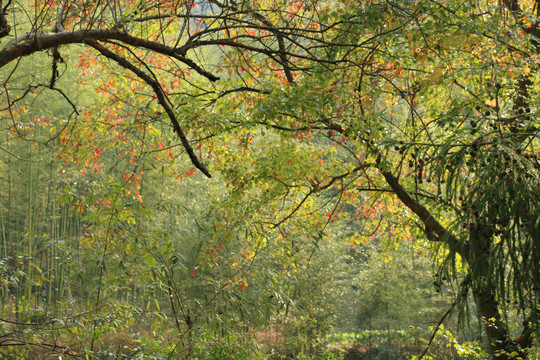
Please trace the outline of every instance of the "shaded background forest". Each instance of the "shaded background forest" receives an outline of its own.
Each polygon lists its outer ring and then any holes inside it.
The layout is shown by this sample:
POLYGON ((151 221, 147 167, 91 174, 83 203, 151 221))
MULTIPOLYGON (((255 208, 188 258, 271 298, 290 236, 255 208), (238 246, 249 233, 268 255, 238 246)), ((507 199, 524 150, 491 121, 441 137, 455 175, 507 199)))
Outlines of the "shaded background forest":
MULTIPOLYGON (((299 235, 285 239, 282 232, 268 233, 248 215, 255 207, 235 202, 235 188, 223 186, 224 178, 206 179, 194 173, 190 164, 179 157, 167 124, 153 119, 150 124, 158 138, 129 124, 115 129, 90 121, 79 125, 69 121, 74 109, 53 93, 49 99, 28 97, 15 109, 25 115, 18 127, 4 127, 1 160, 2 278, 3 354, 15 357, 45 358, 65 353, 70 356, 87 353, 98 358, 170 358, 196 357, 201 359, 274 358, 360 358, 383 359, 408 358, 423 353, 435 328, 451 305, 456 289, 439 283, 428 244, 388 217, 389 227, 383 227, 375 209, 369 216, 351 205, 322 240, 299 235), (364 230, 368 240, 360 242, 352 235, 364 230), (147 150, 141 154, 138 146, 144 143, 147 150), (123 131, 122 141, 113 141, 123 131)), ((429 352, 436 358, 481 358, 481 331, 474 310, 464 331, 458 332, 456 313, 446 320, 429 352)), ((72 91, 82 100, 94 98, 93 88, 106 89, 107 73, 78 75, 67 72, 61 79, 69 86, 83 86, 72 91)), ((318 208, 332 200, 335 195, 322 196, 311 207, 318 208)), ((118 98, 116 111, 136 111, 118 98)), ((27 60, 18 66, 39 66, 27 60)), ((271 135, 269 142, 281 140, 271 135)))
MULTIPOLYGON (((294 356, 298 358, 345 356, 347 349, 358 356, 369 356, 374 359, 405 358, 421 353, 442 315, 451 307, 453 288, 437 286, 431 258, 422 241, 409 234, 406 241, 396 243, 394 230, 375 231, 369 242, 356 243, 351 235, 379 219, 359 218, 358 209, 350 208, 347 217, 333 225, 331 234, 321 240, 300 236, 284 239, 275 234, 257 233, 261 227, 249 219, 250 205, 234 204, 234 189, 222 186, 224 179, 205 179, 193 173, 190 164, 178 156, 166 124, 153 121, 160 138, 147 140, 139 128, 99 129, 100 124, 73 124, 68 122, 73 110, 53 95, 49 100, 26 98, 18 108, 29 121, 3 129, 1 194, 2 244, 2 306, 5 332, 2 337, 4 354, 45 358, 60 352, 76 354, 87 350, 98 358, 131 358, 162 357, 243 358, 294 356), (139 155, 138 142, 155 141, 155 148, 139 155), (111 142, 110 136, 122 131, 128 133, 121 142, 111 142), (59 127, 63 127, 77 142, 56 135, 59 127), (229 211, 235 211, 235 223, 223 224, 229 211), (189 327, 179 333, 173 330, 178 320, 189 327), (65 152, 76 152, 75 163, 64 159, 65 152)), ((456 316, 448 324, 433 351, 444 356, 456 353, 456 316)), ((104 81, 109 76, 67 74, 61 79, 68 84, 82 85, 104 81)), ((480 332, 474 317, 463 341, 479 341, 480 332)), ((91 90, 73 92, 82 98, 94 96, 91 90)), ((323 197, 318 201, 325 204, 332 196, 323 197)), ((29 61, 18 66, 37 66, 29 61)))

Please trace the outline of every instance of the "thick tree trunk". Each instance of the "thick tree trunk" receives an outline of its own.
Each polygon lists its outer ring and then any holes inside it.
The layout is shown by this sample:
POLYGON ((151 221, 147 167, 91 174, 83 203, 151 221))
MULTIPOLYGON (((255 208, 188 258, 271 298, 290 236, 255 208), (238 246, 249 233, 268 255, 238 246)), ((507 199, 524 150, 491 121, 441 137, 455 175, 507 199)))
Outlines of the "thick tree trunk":
POLYGON ((473 295, 475 299, 480 317, 485 330, 491 354, 496 358, 501 360, 525 358, 526 353, 526 349, 520 349, 517 343, 512 338, 506 325, 502 320, 498 302, 494 292, 492 279, 489 270, 492 266, 490 265, 491 251, 493 239, 493 234, 485 232, 483 229, 488 228, 485 224, 471 227, 469 231, 470 252, 466 254, 460 252, 460 256, 467 262, 470 271, 475 271, 475 280, 471 286, 473 295))
POLYGON ((476 271, 471 287, 489 344, 491 354, 498 360, 525 359, 528 349, 532 346, 528 326, 524 328, 523 332, 529 340, 518 343, 510 336, 509 331, 502 319, 499 310, 499 305, 493 290, 489 286, 489 261, 492 235, 482 233, 482 227, 470 229, 469 245, 461 246, 459 240, 451 234, 449 234, 444 226, 438 222, 431 212, 414 198, 409 193, 399 182, 394 175, 386 171, 381 171, 387 183, 392 189, 397 197, 413 212, 418 216, 425 226, 425 232, 432 241, 444 241, 455 251, 460 255, 464 262, 468 265, 469 271, 476 271))
POLYGON ((512 339, 506 326, 502 320, 499 312, 498 303, 492 291, 473 286, 473 295, 476 301, 477 307, 485 330, 491 353, 497 360, 515 359, 525 359, 526 349, 520 349, 517 343, 512 339))

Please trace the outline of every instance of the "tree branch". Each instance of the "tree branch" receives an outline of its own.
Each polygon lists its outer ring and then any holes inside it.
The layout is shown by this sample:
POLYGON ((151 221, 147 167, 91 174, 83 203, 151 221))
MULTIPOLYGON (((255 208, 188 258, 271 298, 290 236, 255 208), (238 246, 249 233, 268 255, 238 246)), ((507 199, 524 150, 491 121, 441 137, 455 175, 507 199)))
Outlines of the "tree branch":
POLYGON ((2 38, 9 35, 11 28, 7 20, 6 13, 7 7, 11 4, 11 0, 9 0, 7 4, 3 7, 3 2, 4 1, 0 0, 0 38, 2 38))
POLYGON ((182 144, 194 166, 203 172, 207 177, 211 178, 211 175, 204 164, 198 159, 184 133, 168 100, 166 95, 158 81, 151 77, 126 59, 117 54, 114 53, 98 43, 93 41, 88 41, 87 44, 98 51, 107 58, 114 61, 124 68, 132 72, 149 85, 151 86, 155 93, 158 101, 170 118, 174 130, 180 139, 182 144))
POLYGON ((107 30, 89 30, 70 32, 48 33, 25 33, 10 40, 6 46, 0 52, 0 69, 4 66, 15 59, 45 50, 63 45, 76 44, 88 44, 92 42, 117 40, 125 44, 150 50, 173 58, 182 62, 212 82, 219 80, 220 78, 205 70, 192 60, 185 56, 188 49, 195 47, 191 43, 190 47, 175 48, 156 42, 133 36, 115 29, 109 29, 107 30))
POLYGON ((432 240, 435 239, 431 233, 434 233, 439 241, 444 238, 447 242, 449 246, 466 259, 468 259, 468 248, 461 246, 458 240, 455 236, 448 232, 446 228, 441 224, 434 217, 423 205, 413 198, 405 188, 400 184, 398 179, 392 174, 379 168, 387 183, 392 189, 395 194, 411 211, 417 215, 424 224, 426 228, 425 231, 428 235, 428 239, 432 240))

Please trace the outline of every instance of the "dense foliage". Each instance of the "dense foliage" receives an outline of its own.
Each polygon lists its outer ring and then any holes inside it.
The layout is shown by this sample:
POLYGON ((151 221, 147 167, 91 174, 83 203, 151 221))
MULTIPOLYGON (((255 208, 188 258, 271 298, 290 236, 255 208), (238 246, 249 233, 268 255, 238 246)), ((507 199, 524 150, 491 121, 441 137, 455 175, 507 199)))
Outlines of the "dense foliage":
POLYGON ((355 332, 354 345, 379 344, 372 356, 445 356, 513 358, 534 357, 539 330, 540 248, 540 172, 537 71, 539 60, 540 2, 524 0, 489 2, 453 0, 437 1, 232 1, 82 0, 40 1, 0 1, 0 59, 2 142, 0 203, 2 306, 0 345, 7 355, 33 357, 63 354, 77 358, 177 358, 340 357, 323 342, 334 326, 341 332, 355 332), (433 344, 436 337, 445 339, 448 349, 433 344))

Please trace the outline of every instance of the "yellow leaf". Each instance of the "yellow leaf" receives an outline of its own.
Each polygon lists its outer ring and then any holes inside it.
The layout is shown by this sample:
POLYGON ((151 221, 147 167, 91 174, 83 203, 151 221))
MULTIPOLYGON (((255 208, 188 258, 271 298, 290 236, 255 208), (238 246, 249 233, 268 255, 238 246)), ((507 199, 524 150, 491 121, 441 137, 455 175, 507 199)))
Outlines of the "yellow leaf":
POLYGON ((526 75, 528 75, 531 71, 530 67, 529 67, 527 63, 523 69, 523 73, 526 75))
POLYGON ((432 71, 432 80, 434 80, 438 78, 442 75, 443 71, 440 67, 436 68, 432 71))
POLYGON ((493 107, 493 108, 497 106, 497 102, 496 99, 492 99, 490 100, 486 100, 485 103, 487 106, 493 107))

